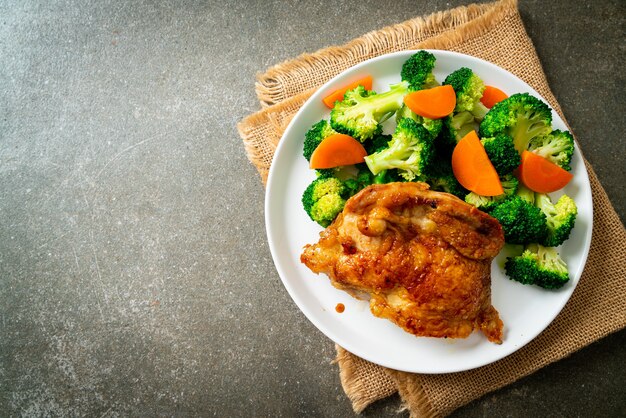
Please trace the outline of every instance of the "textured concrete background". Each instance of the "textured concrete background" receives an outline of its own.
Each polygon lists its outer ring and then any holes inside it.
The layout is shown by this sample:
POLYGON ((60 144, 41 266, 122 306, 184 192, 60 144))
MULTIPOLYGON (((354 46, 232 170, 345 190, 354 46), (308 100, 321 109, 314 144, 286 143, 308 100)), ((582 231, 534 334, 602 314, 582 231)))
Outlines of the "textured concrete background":
MULTIPOLYGON (((239 2, 163 1, 116 2, 101 1, 0 1, 0 416, 57 416, 352 416, 351 408, 341 389, 331 343, 304 318, 281 285, 266 243, 263 216, 263 189, 254 168, 248 163, 234 125, 259 107, 253 91, 255 73, 298 54, 345 42, 368 31, 467 1, 245 1, 239 2)), ((624 35, 626 8, 623 1, 521 1, 520 8, 556 96, 622 219, 626 213, 624 197, 624 35)), ((614 416, 626 414, 626 332, 619 332, 560 362, 457 411, 455 417, 506 416, 614 416)), ((398 398, 394 396, 367 409, 365 416, 397 416, 398 398)))

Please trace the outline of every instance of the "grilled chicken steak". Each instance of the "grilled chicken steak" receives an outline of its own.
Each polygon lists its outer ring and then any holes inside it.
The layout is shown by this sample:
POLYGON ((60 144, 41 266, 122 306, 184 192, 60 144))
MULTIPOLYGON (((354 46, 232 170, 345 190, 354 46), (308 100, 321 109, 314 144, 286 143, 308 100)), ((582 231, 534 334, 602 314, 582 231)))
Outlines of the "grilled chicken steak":
POLYGON ((392 183, 367 187, 348 200, 343 211, 328 228, 321 232, 319 243, 305 246, 300 260, 314 272, 327 274, 335 287, 349 291, 362 291, 370 294, 370 309, 374 315, 391 320, 408 332, 417 336, 466 338, 476 329, 480 329, 492 343, 501 343, 503 324, 496 309, 491 305, 491 263, 504 244, 502 228, 495 219, 450 194, 430 191, 426 183, 392 183))

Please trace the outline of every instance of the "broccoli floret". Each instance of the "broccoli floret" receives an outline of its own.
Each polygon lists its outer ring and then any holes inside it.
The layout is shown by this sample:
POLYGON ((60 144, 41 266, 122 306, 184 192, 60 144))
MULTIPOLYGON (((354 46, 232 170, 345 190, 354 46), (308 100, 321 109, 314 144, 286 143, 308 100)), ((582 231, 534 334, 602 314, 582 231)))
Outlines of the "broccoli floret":
POLYGON ((401 79, 409 83, 411 91, 430 88, 439 85, 433 73, 436 57, 431 53, 424 50, 420 50, 409 58, 403 65, 401 71, 401 79))
POLYGON ((466 67, 462 67, 447 76, 443 83, 445 85, 451 85, 455 91, 457 97, 456 106, 453 112, 458 113, 468 111, 479 121, 483 119, 489 109, 484 106, 480 100, 484 92, 485 86, 481 78, 476 75, 472 70, 466 67))
POLYGON ((535 196, 536 196, 535 192, 523 185, 523 183, 519 183, 516 193, 516 195, 532 205, 536 204, 535 203, 535 196))
POLYGON ((474 121, 473 115, 469 112, 465 111, 453 115, 446 118, 448 121, 448 125, 452 128, 452 132, 454 135, 455 143, 457 143, 468 133, 472 130, 476 130, 478 126, 474 121))
POLYGON ((344 182, 344 186, 346 187, 349 192, 347 193, 351 196, 352 196, 362 189, 361 184, 355 179, 350 179, 344 182))
POLYGON ((561 287, 570 280, 566 264, 561 258, 555 248, 542 246, 538 244, 529 244, 525 249, 521 255, 514 257, 509 257, 505 263, 505 272, 509 278, 524 284, 536 285, 548 289, 556 289, 561 287))
POLYGON ((510 197, 514 195, 518 192, 520 185, 518 180, 513 174, 509 174, 500 177, 501 184, 504 190, 505 196, 510 197))
POLYGON ((374 183, 375 179, 374 175, 366 167, 360 171, 356 178, 351 178, 344 181, 344 185, 347 190, 347 195, 349 198, 364 188, 374 183))
POLYGON ((363 164, 354 165, 340 166, 331 168, 323 169, 316 169, 315 171, 318 177, 323 178, 336 178, 343 181, 356 178, 363 169, 367 170, 367 167, 363 164))
POLYGON ((419 115, 412 111, 405 103, 396 113, 396 121, 399 122, 403 118, 407 117, 412 119, 426 128, 433 137, 437 137, 441 131, 443 126, 443 119, 431 119, 423 117, 419 115))
POLYGON ((432 190, 437 191, 448 193, 453 195, 461 199, 466 195, 468 191, 458 182, 453 174, 449 174, 439 177, 428 177, 426 181, 429 185, 432 190))
POLYGON ((473 130, 477 130, 478 126, 474 120, 473 115, 469 112, 465 111, 457 114, 450 115, 442 119, 441 120, 443 125, 440 134, 437 136, 436 141, 437 152, 443 156, 451 156, 455 146, 466 134, 473 130))
POLYGON ((431 119, 423 117, 421 117, 421 123, 424 127, 431 135, 434 138, 439 135, 443 127, 443 123, 442 119, 431 119))
POLYGON ((303 146, 303 154, 306 160, 309 161, 313 152, 322 141, 324 139, 331 135, 336 133, 331 127, 327 120, 320 120, 309 129, 305 135, 303 146))
POLYGON ((378 152, 365 157, 365 161, 371 172, 375 175, 384 170, 394 169, 398 169, 399 175, 406 180, 411 181, 425 173, 434 156, 434 141, 432 137, 424 127, 413 120, 409 118, 404 118, 398 123, 388 147, 378 152))
POLYGON ((550 134, 533 138, 530 142, 528 150, 541 156, 549 160, 555 164, 566 170, 571 170, 570 164, 574 150, 574 139, 569 131, 554 130, 550 134))
POLYGON ((450 115, 442 119, 443 122, 442 133, 446 138, 450 144, 454 146, 468 133, 472 130, 476 130, 478 126, 475 122, 472 113, 465 111, 451 115, 450 115))
POLYGON ((493 165, 497 173, 501 176, 508 174, 518 167, 521 162, 521 156, 515 148, 514 146, 512 137, 506 134, 499 134, 494 137, 481 139, 481 143, 482 143, 489 159, 493 165))
POLYGON ((457 180, 453 173, 450 161, 440 157, 432 162, 431 167, 428 171, 429 173, 425 180, 429 185, 431 190, 444 192, 452 194, 462 199, 469 192, 457 180))
POLYGON ((490 213, 493 217, 497 219, 502 226, 506 243, 515 244, 525 244, 542 242, 546 234, 546 218, 542 211, 527 200, 516 194, 516 195, 498 204, 490 213))
POLYGON ((317 177, 305 190, 302 197, 302 202, 304 209, 311 219, 326 228, 344 208, 347 196, 349 191, 340 179, 332 178, 317 177))
POLYGON ((483 196, 473 192, 468 193, 465 197, 465 201, 483 211, 488 212, 492 210, 506 199, 516 194, 519 186, 519 181, 511 174, 509 174, 500 178, 501 183, 504 190, 503 194, 496 196, 483 196))
POLYGON ((387 147, 388 143, 391 139, 391 135, 378 134, 364 142, 363 145, 368 155, 379 151, 387 147))
POLYGON ((337 178, 339 171, 335 168, 330 168, 326 169, 317 169, 315 170, 316 174, 319 178, 337 178))
POLYGON ((479 132, 479 137, 484 138, 494 137, 499 134, 509 134, 513 139, 513 143, 519 154, 528 149, 529 144, 533 138, 549 134, 552 130, 551 128, 552 116, 551 111, 547 104, 535 97, 527 93, 518 93, 507 98, 494 105, 486 115, 480 125, 479 132))
POLYGON ((547 221, 547 233, 541 244, 550 247, 555 247, 560 245, 569 238, 570 233, 574 226, 577 214, 577 207, 573 199, 566 195, 562 195, 554 205, 547 194, 535 194, 535 205, 545 214, 547 221))
POLYGON ((409 84, 406 80, 392 85, 388 91, 380 94, 365 90, 362 85, 345 93, 343 101, 336 103, 330 114, 330 126, 338 132, 352 136, 362 142, 382 133, 382 124, 402 106, 404 97, 409 92, 409 84))

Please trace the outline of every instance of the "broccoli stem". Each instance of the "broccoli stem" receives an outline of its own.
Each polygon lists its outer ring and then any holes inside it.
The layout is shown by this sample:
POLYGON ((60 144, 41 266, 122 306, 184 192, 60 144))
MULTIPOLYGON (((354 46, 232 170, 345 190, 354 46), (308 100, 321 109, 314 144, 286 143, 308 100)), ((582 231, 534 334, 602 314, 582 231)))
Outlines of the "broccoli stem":
POLYGON ((370 97, 376 97, 375 102, 377 106, 375 113, 378 117, 381 124, 392 116, 404 103, 404 98, 408 92, 408 82, 403 82, 390 87, 392 88, 387 92, 370 97))
POLYGON ((376 184, 383 184, 387 183, 387 179, 386 174, 387 176, 387 171, 386 169, 381 171, 374 177, 374 179, 373 183, 376 184))
POLYGON ((477 120, 482 121, 489 110, 487 107, 482 104, 482 102, 478 101, 474 104, 474 107, 471 113, 477 120))
POLYGON ((517 151, 521 154, 528 149, 530 141, 533 137, 541 135, 545 129, 545 124, 541 121, 532 121, 533 116, 532 112, 527 112, 518 114, 518 119, 513 132, 510 134, 514 139, 514 145, 517 151))

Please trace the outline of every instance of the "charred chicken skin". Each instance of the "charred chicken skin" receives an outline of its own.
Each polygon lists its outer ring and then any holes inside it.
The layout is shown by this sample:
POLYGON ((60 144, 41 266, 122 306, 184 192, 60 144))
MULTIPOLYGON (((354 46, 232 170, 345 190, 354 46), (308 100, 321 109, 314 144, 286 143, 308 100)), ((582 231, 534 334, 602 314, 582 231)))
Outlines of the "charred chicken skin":
POLYGON ((502 343, 503 324, 496 309, 491 305, 491 263, 504 244, 502 228, 495 219, 450 194, 430 191, 425 183, 404 182, 369 186, 348 200, 344 209, 327 229, 321 232, 319 242, 305 246, 300 260, 315 273, 326 273, 335 287, 352 292, 367 292, 370 297, 370 309, 375 316, 388 319, 416 336, 466 338, 476 329, 481 330, 491 342, 502 343))

